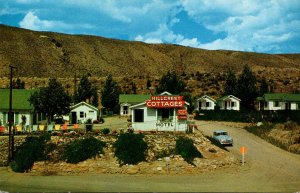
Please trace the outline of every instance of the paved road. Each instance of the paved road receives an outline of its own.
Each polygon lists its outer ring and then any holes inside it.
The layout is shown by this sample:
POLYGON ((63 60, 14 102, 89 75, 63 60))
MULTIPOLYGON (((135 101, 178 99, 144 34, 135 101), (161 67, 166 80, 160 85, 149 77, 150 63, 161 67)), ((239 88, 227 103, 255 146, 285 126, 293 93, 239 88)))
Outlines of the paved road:
POLYGON ((169 176, 168 175, 154 176, 134 175, 136 176, 122 175, 93 175, 71 176, 31 176, 27 174, 16 174, 11 172, 7 172, 7 168, 0 168, 0 191, 83 191, 175 191, 179 192, 188 191, 200 191, 213 192, 211 191, 223 192, 227 191, 234 192, 240 191, 255 192, 259 191, 272 192, 293 192, 300 191, 300 155, 291 154, 280 149, 241 129, 225 126, 220 123, 202 122, 197 122, 201 130, 207 135, 211 135, 212 131, 216 129, 227 129, 234 138, 234 146, 227 148, 238 157, 238 150, 241 145, 245 145, 248 149, 245 166, 236 168, 224 169, 203 174, 195 175, 169 176))

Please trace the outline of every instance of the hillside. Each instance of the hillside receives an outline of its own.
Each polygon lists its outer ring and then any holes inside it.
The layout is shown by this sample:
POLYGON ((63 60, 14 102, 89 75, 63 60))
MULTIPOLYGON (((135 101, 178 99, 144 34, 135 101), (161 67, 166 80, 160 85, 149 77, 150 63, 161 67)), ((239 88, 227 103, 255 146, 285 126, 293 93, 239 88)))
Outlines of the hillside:
MULTIPOLYGON (((203 76, 213 80, 218 76, 222 82, 224 73, 229 67, 239 72, 246 63, 256 72, 259 77, 265 76, 269 80, 285 83, 289 91, 293 91, 294 87, 299 88, 300 60, 300 54, 285 54, 277 55, 221 50, 214 51, 167 44, 148 44, 140 42, 124 41, 94 36, 80 35, 71 35, 48 32, 38 32, 2 25, 0 25, 0 77, 8 77, 9 71, 8 65, 13 65, 17 67, 16 76, 26 79, 30 79, 35 76, 38 80, 50 77, 67 78, 73 78, 75 74, 80 75, 84 73, 89 73, 96 81, 110 73, 115 77, 120 77, 125 83, 129 81, 138 85, 146 79, 151 79, 155 86, 155 80, 168 70, 175 70, 183 76, 187 82, 192 81, 196 74, 202 76, 195 81, 205 80, 203 76), (138 79, 136 83, 135 78, 138 79)), ((193 84, 197 83, 191 83, 190 88, 195 92, 193 84)), ((3 79, 1 87, 4 87, 5 81, 3 79)), ((40 86, 38 83, 31 87, 40 86)), ((144 90, 138 86, 138 90, 144 90)), ((73 86, 69 84, 68 88, 73 86)))

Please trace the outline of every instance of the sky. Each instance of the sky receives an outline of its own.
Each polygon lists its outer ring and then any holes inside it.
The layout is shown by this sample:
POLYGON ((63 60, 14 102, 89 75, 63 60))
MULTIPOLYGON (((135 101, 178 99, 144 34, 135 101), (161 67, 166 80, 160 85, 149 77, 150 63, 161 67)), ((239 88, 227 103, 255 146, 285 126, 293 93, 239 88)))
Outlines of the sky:
POLYGON ((231 50, 255 52, 270 53, 300 53, 300 0, 0 0, 0 24, 9 25, 39 31, 49 31, 73 34, 85 34, 132 41, 140 41, 148 43, 167 43, 212 50, 231 50))

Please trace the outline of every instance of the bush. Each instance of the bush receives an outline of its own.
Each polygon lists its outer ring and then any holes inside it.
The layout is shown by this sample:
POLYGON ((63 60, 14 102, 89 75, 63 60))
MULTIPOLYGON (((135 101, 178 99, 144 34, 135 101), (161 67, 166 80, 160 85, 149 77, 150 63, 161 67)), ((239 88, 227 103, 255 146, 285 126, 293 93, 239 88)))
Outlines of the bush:
POLYGON ((120 164, 137 164, 137 163, 145 160, 145 152, 147 148, 147 143, 143 140, 144 136, 145 135, 140 134, 126 133, 122 134, 120 134, 117 140, 114 144, 115 151, 115 155, 118 159, 120 164))
POLYGON ((105 144, 105 143, 93 137, 88 137, 88 138, 76 140, 67 145, 64 152, 63 153, 63 158, 67 161, 65 162, 75 164, 90 158, 94 157, 100 153, 103 153, 103 147, 107 146, 105 144))
POLYGON ((185 161, 192 164, 192 161, 197 157, 202 157, 201 153, 200 153, 194 145, 193 142, 193 140, 185 137, 180 136, 176 141, 176 145, 175 147, 176 153, 181 155, 185 161))
POLYGON ((105 135, 109 134, 110 133, 110 129, 109 128, 105 128, 101 130, 101 133, 105 135))
POLYGON ((32 169, 34 162, 44 160, 46 157, 45 151, 46 149, 46 142, 50 140, 50 136, 49 134, 45 134, 43 135, 38 137, 32 136, 30 136, 26 138, 24 143, 16 149, 14 159, 11 165, 12 170, 16 172, 27 172, 32 169))

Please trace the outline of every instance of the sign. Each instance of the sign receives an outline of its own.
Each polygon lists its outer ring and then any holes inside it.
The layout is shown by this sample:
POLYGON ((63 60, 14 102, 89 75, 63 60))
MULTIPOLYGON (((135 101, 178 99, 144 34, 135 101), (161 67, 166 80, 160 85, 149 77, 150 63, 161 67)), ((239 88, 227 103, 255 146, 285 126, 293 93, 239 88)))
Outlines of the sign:
POLYGON ((182 115, 180 116, 176 117, 179 119, 187 119, 187 115, 182 115))
POLYGON ((247 148, 243 146, 241 147, 240 148, 240 152, 242 155, 242 165, 244 165, 245 161, 245 155, 247 151, 247 148))
POLYGON ((246 154, 247 152, 247 148, 243 146, 244 147, 240 147, 240 154, 246 154))
POLYGON ((179 108, 184 106, 185 102, 184 100, 183 102, 183 96, 163 96, 159 95, 161 96, 151 96, 150 99, 145 101, 148 108, 179 108))
POLYGON ((183 96, 152 96, 151 95, 150 100, 155 101, 181 101, 183 100, 183 96))
POLYGON ((179 116, 186 115, 188 114, 186 109, 178 109, 178 114, 179 116))
POLYGON ((146 106, 149 108, 179 108, 184 106, 185 101, 181 100, 182 101, 162 101, 150 100, 146 100, 146 106))
POLYGON ((158 122, 160 123, 156 123, 156 127, 173 127, 174 126, 172 122, 158 122))

